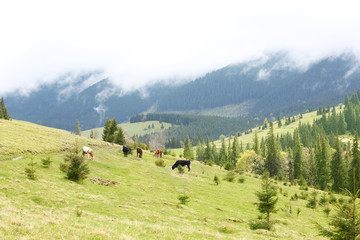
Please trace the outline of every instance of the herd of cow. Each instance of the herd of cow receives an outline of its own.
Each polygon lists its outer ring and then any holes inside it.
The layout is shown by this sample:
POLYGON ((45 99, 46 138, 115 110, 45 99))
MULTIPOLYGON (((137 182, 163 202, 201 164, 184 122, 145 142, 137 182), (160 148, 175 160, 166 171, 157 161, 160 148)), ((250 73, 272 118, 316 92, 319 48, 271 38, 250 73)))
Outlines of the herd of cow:
MULTIPOLYGON (((189 160, 177 160, 172 166, 172 170, 173 170, 179 166, 186 166, 188 167, 188 171, 190 171, 190 167, 191 161, 189 160)), ((94 153, 92 149, 90 147, 84 146, 83 148, 82 146, 83 156, 86 154, 89 156, 87 157, 92 159, 90 160, 94 160, 94 153)), ((124 145, 122 150, 124 154, 124 157, 127 157, 128 153, 130 153, 132 149, 124 145)), ((155 152, 154 156, 162 158, 163 151, 159 149, 155 152)), ((143 151, 139 146, 137 149, 137 157, 142 158, 142 155, 143 151)))

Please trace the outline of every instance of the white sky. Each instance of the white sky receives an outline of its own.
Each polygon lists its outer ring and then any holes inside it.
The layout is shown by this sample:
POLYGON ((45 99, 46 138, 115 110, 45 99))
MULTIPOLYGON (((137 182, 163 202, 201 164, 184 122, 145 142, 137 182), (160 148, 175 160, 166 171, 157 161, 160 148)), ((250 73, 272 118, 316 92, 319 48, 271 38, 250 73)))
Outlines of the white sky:
POLYGON ((79 74, 91 71, 101 71, 118 85, 128 90, 162 79, 170 78, 175 79, 194 78, 214 69, 260 56, 265 53, 280 51, 289 51, 291 55, 302 61, 307 61, 344 51, 354 51, 358 56, 360 51, 360 1, 356 0, 274 0, 130 0, 126 1, 106 0, 62 0, 58 1, 24 0, 0 1, 0 95, 19 88, 27 90, 35 88, 39 83, 53 81, 62 74, 71 73, 79 74))

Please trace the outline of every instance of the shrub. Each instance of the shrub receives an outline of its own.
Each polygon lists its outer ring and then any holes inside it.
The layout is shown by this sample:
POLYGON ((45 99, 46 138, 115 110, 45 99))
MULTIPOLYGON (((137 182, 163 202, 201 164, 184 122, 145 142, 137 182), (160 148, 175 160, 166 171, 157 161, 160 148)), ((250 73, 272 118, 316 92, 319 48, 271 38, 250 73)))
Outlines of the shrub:
POLYGON ((328 199, 325 193, 321 196, 321 197, 319 201, 319 204, 323 206, 324 205, 328 202, 328 199))
POLYGON ((34 161, 32 159, 31 162, 28 164, 29 168, 25 168, 25 172, 28 178, 32 180, 36 180, 37 178, 36 173, 35 175, 36 169, 36 163, 32 162, 34 161))
POLYGON ((189 199, 190 197, 188 195, 184 194, 183 195, 179 195, 178 198, 178 199, 180 202, 180 204, 185 205, 190 201, 189 199))
POLYGON ((218 185, 220 184, 220 178, 216 175, 215 175, 213 180, 217 186, 218 185))
POLYGON ((177 169, 179 174, 183 174, 185 172, 183 167, 180 165, 178 165, 177 169))
POLYGON ((326 207, 323 211, 326 215, 328 217, 331 211, 332 210, 328 207, 326 207))
POLYGON ((329 199, 329 203, 333 204, 337 202, 337 201, 336 197, 332 194, 330 194, 329 199))
POLYGON ((166 166, 164 160, 160 158, 159 157, 156 161, 155 159, 155 165, 161 167, 165 167, 166 166))
POLYGON ((41 160, 42 165, 40 165, 44 168, 49 168, 52 162, 54 162, 49 158, 51 157, 47 157, 42 159, 41 160))
POLYGON ((251 230, 264 229, 269 230, 271 229, 271 225, 269 225, 267 221, 262 219, 255 219, 257 220, 252 220, 249 222, 249 226, 251 230))
POLYGON ((239 176, 238 183, 244 183, 245 182, 245 178, 241 176, 240 178, 239 176))
POLYGON ((312 192, 311 195, 311 197, 310 197, 306 206, 309 208, 315 209, 317 206, 317 192, 312 192))
POLYGON ((223 233, 235 233, 237 230, 233 227, 229 226, 226 226, 219 228, 219 231, 223 233))
POLYGON ((229 182, 233 182, 235 179, 235 173, 233 172, 228 172, 226 176, 225 175, 224 180, 228 181, 229 182))
POLYGON ((231 171, 235 169, 235 167, 232 163, 228 162, 227 162, 224 167, 225 170, 231 171))
POLYGON ((83 213, 83 211, 81 209, 77 208, 76 207, 75 212, 77 217, 81 217, 83 213))

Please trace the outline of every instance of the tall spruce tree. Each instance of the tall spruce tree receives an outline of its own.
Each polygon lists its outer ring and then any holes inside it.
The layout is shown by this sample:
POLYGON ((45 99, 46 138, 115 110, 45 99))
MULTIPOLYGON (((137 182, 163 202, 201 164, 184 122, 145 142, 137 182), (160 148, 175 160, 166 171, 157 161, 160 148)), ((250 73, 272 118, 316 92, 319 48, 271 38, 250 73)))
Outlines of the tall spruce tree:
POLYGON ((117 130, 114 134, 114 143, 121 145, 126 145, 126 142, 123 130, 122 129, 119 125, 117 128, 117 130))
POLYGON ((106 119, 103 130, 102 139, 105 141, 107 141, 110 131, 111 121, 109 118, 106 118, 106 119))
POLYGON ((340 192, 341 189, 345 189, 346 185, 346 180, 345 175, 346 177, 346 171, 345 166, 342 155, 342 149, 340 145, 340 141, 338 135, 336 138, 335 145, 334 147, 335 151, 332 157, 331 166, 331 175, 333 184, 332 186, 332 190, 338 192, 340 192))
POLYGON ((280 174, 281 167, 280 156, 280 150, 275 135, 274 136, 273 125, 271 121, 270 125, 270 129, 267 136, 266 141, 266 145, 267 149, 265 161, 265 169, 269 170, 270 177, 277 176, 281 175, 280 174))
POLYGON ((319 185, 321 190, 325 190, 327 188, 330 178, 330 147, 328 141, 328 140, 324 135, 321 139, 321 150, 318 156, 318 170, 319 176, 318 174, 319 185))
POLYGON ((223 138, 221 148, 219 154, 219 159, 220 159, 219 161, 221 166, 225 166, 225 164, 226 164, 228 160, 228 156, 225 144, 225 140, 223 138))
POLYGON ((295 145, 293 150, 293 154, 294 162, 293 160, 294 170, 294 178, 296 179, 300 179, 302 175, 302 168, 304 159, 303 154, 303 147, 301 143, 299 131, 295 131, 295 145))
POLYGON ((187 136, 185 140, 184 149, 183 156, 187 159, 193 160, 194 158, 194 156, 191 143, 189 136, 187 136))
POLYGON ((258 138, 257 131, 255 131, 254 136, 254 140, 253 138, 254 144, 253 149, 255 152, 255 153, 259 155, 260 153, 260 143, 258 138))
POLYGON ((358 145, 358 135, 356 131, 354 132, 354 136, 352 148, 351 152, 352 158, 351 165, 350 163, 351 169, 355 169, 355 176, 353 176, 353 173, 354 172, 350 171, 349 178, 349 185, 350 183, 349 190, 355 183, 356 189, 356 191, 360 189, 360 153, 358 145))
POLYGON ((75 134, 81 136, 81 130, 79 120, 77 120, 76 123, 75 130, 75 134))
POLYGON ((0 118, 2 118, 8 120, 11 118, 6 107, 5 102, 3 97, 2 96, 0 103, 0 110, 1 108, 0 113, 1 117, 0 118))

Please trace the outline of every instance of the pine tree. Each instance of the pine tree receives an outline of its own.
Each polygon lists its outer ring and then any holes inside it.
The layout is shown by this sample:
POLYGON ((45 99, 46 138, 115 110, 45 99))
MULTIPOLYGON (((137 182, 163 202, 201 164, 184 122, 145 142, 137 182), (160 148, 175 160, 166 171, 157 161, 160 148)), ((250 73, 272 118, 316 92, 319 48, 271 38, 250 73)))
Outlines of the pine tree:
POLYGON ((296 179, 300 179, 302 175, 303 159, 304 159, 303 154, 303 148, 300 140, 300 136, 298 131, 295 131, 295 146, 293 152, 294 160, 293 165, 294 163, 294 178, 296 179))
POLYGON ((123 131, 121 127, 117 127, 118 130, 115 132, 114 137, 114 143, 121 145, 126 145, 126 142, 125 137, 123 131))
POLYGON ((226 140, 222 139, 222 143, 219 153, 219 161, 221 166, 225 166, 228 160, 227 150, 225 145, 225 141, 226 140))
POLYGON ((280 128, 282 126, 282 122, 280 117, 279 115, 277 119, 278 121, 278 127, 280 128))
POLYGON ((332 157, 331 166, 331 175, 333 183, 332 188, 332 190, 338 192, 346 187, 346 182, 345 184, 346 178, 345 179, 346 173, 345 175, 346 171, 344 163, 342 156, 342 149, 341 149, 339 137, 337 135, 334 147, 335 151, 332 157))
POLYGON ((326 189, 330 179, 330 149, 329 144, 327 138, 323 136, 321 139, 320 146, 320 152, 317 152, 317 158, 318 178, 318 182, 321 190, 325 190, 326 189))
POLYGON ((255 152, 255 153, 259 155, 260 153, 260 145, 257 133, 257 132, 256 130, 254 134, 254 138, 253 141, 254 139, 254 144, 253 149, 255 152))
POLYGON ((2 118, 6 120, 10 120, 11 117, 10 116, 7 110, 4 100, 4 98, 2 97, 0 102, 1 116, 2 118))
POLYGON ((94 133, 94 131, 92 129, 90 133, 90 138, 93 139, 95 138, 94 133))
POLYGON ((258 197, 259 201, 259 203, 257 203, 258 207, 258 210, 266 215, 267 227, 269 231, 271 227, 270 218, 271 213, 275 213, 277 211, 275 207, 278 200, 277 195, 277 191, 276 187, 272 185, 271 180, 269 177, 269 172, 265 171, 261 185, 262 189, 261 191, 256 192, 256 196, 258 197))
POLYGON ((102 139, 105 141, 107 141, 110 131, 111 122, 113 122, 108 118, 106 118, 106 119, 103 130, 102 139))
POLYGON ((115 134, 118 129, 117 124, 117 122, 115 118, 113 118, 113 121, 112 119, 111 124, 109 130, 109 134, 107 140, 109 142, 114 142, 115 140, 115 134))
POLYGON ((317 226, 320 231, 320 235, 327 237, 331 239, 347 239, 352 240, 359 239, 360 233, 360 219, 356 201, 359 198, 360 192, 359 190, 356 190, 355 179, 355 168, 351 173, 353 176, 352 185, 354 190, 352 194, 348 189, 344 190, 345 194, 351 198, 351 201, 347 204, 334 203, 337 213, 331 219, 329 223, 330 227, 325 228, 318 223, 317 222, 317 226))
POLYGON ((213 160, 212 157, 212 153, 211 155, 212 150, 210 144, 209 136, 208 138, 207 136, 206 146, 204 154, 204 160, 213 160))
POLYGON ((187 159, 193 160, 194 158, 194 156, 191 143, 189 136, 187 136, 185 140, 184 149, 183 156, 187 159))
POLYGON ((239 138, 235 137, 233 142, 232 149, 232 158, 234 162, 234 166, 236 164, 237 160, 240 156, 240 150, 239 146, 238 139, 239 138))
POLYGON ((266 141, 267 151, 265 161, 265 169, 267 169, 268 170, 271 177, 275 176, 279 176, 281 168, 280 155, 280 150, 273 131, 273 126, 271 122, 270 124, 270 129, 267 136, 266 141))
POLYGON ((81 136, 81 130, 79 120, 76 121, 75 134, 81 136))
POLYGON ((351 187, 355 180, 356 191, 359 189, 360 183, 360 152, 358 146, 358 135, 356 131, 355 130, 354 136, 352 150, 351 149, 352 160, 350 165, 351 167, 351 169, 355 169, 355 177, 353 175, 352 171, 351 173, 350 171, 349 178, 349 183, 351 184, 350 188, 351 187), (353 181, 352 179, 354 178, 356 179, 353 181))

